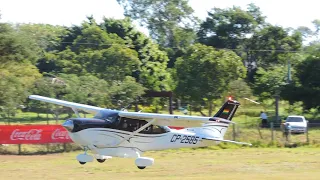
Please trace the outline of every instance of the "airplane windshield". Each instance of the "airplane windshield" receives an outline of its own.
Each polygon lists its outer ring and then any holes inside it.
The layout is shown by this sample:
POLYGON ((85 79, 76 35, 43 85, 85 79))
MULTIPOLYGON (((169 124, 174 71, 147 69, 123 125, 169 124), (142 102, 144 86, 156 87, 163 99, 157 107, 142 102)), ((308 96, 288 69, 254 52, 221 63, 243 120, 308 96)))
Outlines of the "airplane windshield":
POLYGON ((109 121, 112 123, 116 121, 117 119, 118 121, 118 111, 108 110, 102 110, 93 117, 95 118, 109 121))

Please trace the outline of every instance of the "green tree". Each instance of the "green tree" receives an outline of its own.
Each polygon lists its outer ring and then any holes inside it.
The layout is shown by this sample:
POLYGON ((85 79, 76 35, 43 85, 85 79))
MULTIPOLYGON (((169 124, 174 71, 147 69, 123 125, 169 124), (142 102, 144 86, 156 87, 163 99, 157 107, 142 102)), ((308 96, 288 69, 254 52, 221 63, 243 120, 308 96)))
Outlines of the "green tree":
POLYGON ((32 38, 16 31, 12 26, 6 23, 0 23, 0 64, 3 64, 7 62, 13 62, 11 61, 20 62, 30 62, 34 64, 35 64, 38 58, 39 58, 40 48, 32 38))
POLYGON ((18 24, 16 25, 17 31, 25 36, 30 37, 35 40, 37 44, 42 50, 47 51, 52 51, 56 49, 60 44, 62 40, 62 36, 63 38, 67 33, 67 29, 64 27, 56 25, 44 24, 18 24))
POLYGON ((9 116, 15 113, 16 109, 21 105, 22 105, 26 98, 29 94, 35 80, 42 76, 34 65, 39 56, 39 48, 35 42, 31 38, 27 36, 23 36, 23 34, 16 30, 12 25, 4 23, 0 23, 0 110, 2 115, 9 116))
POLYGON ((42 76, 38 71, 38 70, 34 65, 23 63, 10 62, 8 63, 0 64, 0 114, 5 116, 9 116, 15 113, 19 106, 23 104, 30 93, 33 85, 36 80, 42 76))
POLYGON ((136 71, 133 75, 137 80, 138 82, 142 84, 147 88, 151 90, 158 90, 156 91, 165 90, 171 90, 171 78, 170 73, 166 70, 167 68, 168 59, 167 54, 163 51, 159 50, 158 45, 151 41, 152 40, 142 33, 136 30, 136 29, 132 24, 131 19, 127 18, 120 20, 105 18, 103 23, 101 25, 106 32, 111 33, 115 33, 124 40, 125 40, 127 45, 138 53, 138 57, 140 61, 140 70, 136 71))
POLYGON ((287 74, 286 67, 277 65, 274 66, 267 69, 262 68, 258 68, 255 78, 254 89, 255 94, 259 95, 259 97, 262 101, 269 98, 273 98, 274 94, 280 94, 287 82, 287 74))
POLYGON ((301 62, 297 67, 296 69, 297 73, 296 74, 298 81, 293 89, 293 91, 290 99, 293 100, 292 99, 296 101, 302 101, 304 104, 305 109, 317 108, 320 109, 319 103, 320 99, 320 56, 319 49, 315 51, 307 57, 305 61, 301 62))
POLYGON ((252 91, 249 85, 242 79, 239 79, 232 81, 229 83, 228 94, 229 95, 233 98, 237 100, 237 99, 246 98, 250 98, 252 95, 252 91))
POLYGON ((175 75, 177 83, 176 86, 176 93, 180 98, 185 99, 191 101, 195 101, 199 102, 199 100, 207 99, 209 104, 209 114, 211 117, 212 111, 212 106, 213 100, 220 99, 222 94, 226 91, 226 88, 231 81, 245 76, 245 68, 242 63, 241 58, 231 51, 225 50, 216 50, 212 47, 199 44, 196 44, 190 48, 185 55, 177 60, 176 65, 175 75))
POLYGON ((136 101, 138 97, 139 97, 144 94, 145 89, 141 84, 137 83, 133 77, 128 76, 122 81, 115 81, 113 82, 111 88, 110 86, 110 91, 112 106, 114 108, 118 108, 118 109, 127 107, 136 101))
POLYGON ((173 67, 176 58, 182 55, 190 45, 194 43, 196 38, 195 30, 199 21, 194 15, 193 17, 194 10, 188 4, 188 0, 173 0, 169 1, 157 0, 117 0, 118 2, 125 9, 124 15, 138 21, 143 26, 148 28, 151 38, 155 40, 163 48, 165 48, 169 55, 170 60, 168 66, 169 68, 173 67))
POLYGON ((302 36, 300 32, 294 31, 292 33, 285 29, 279 26, 268 25, 260 30, 255 32, 246 45, 247 55, 245 59, 245 63, 247 67, 248 75, 248 80, 253 83, 255 78, 255 74, 258 67, 263 68, 266 70, 271 67, 279 65, 286 65, 289 60, 292 66, 296 65, 301 60, 301 56, 294 52, 300 50, 302 45, 302 36))
POLYGON ((109 33, 103 30, 92 19, 88 22, 83 22, 81 29, 81 34, 77 36, 72 44, 63 51, 54 54, 48 57, 53 59, 57 67, 55 71, 59 73, 76 74, 80 76, 90 74, 110 82, 114 80, 123 80, 126 76, 130 76, 140 69, 140 62, 138 58, 138 54, 133 50, 127 47, 124 40, 115 34, 109 33))
POLYGON ((239 48, 244 45, 248 35, 252 34, 257 28, 262 26, 265 22, 264 23, 265 18, 262 14, 259 8, 253 4, 249 4, 247 10, 243 10, 239 7, 234 6, 234 7, 225 9, 215 8, 209 12, 208 11, 208 16, 204 22, 202 22, 200 29, 198 33, 199 42, 211 46, 218 48, 223 48, 234 49, 239 48))
POLYGON ((151 37, 164 47, 172 47, 174 42, 175 34, 175 30, 181 28, 181 30, 185 28, 186 30, 193 26, 197 20, 193 15, 194 10, 188 5, 188 0, 175 0, 171 1, 153 0, 117 0, 120 5, 124 8, 125 12, 125 16, 129 17, 135 20, 138 20, 142 26, 145 26, 149 29, 151 37))

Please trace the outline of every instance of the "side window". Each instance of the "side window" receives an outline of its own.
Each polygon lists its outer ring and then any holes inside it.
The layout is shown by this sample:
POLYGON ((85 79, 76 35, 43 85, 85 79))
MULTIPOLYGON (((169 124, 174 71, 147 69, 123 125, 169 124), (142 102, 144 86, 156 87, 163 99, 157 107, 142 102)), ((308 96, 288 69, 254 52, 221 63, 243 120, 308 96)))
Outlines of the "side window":
POLYGON ((153 134, 159 134, 164 133, 164 131, 160 126, 154 125, 153 128, 153 134))
MULTIPOLYGON (((137 130, 149 122, 140 120, 125 118, 121 118, 118 126, 116 129, 122 130, 125 131, 133 132, 137 130)), ((142 134, 160 134, 168 132, 163 128, 163 127, 155 125, 151 125, 147 127, 143 130, 139 132, 142 134)))
POLYGON ((147 123, 148 122, 134 119, 125 118, 121 118, 120 122, 117 128, 118 129, 120 130, 132 132, 138 130, 139 128, 147 123))

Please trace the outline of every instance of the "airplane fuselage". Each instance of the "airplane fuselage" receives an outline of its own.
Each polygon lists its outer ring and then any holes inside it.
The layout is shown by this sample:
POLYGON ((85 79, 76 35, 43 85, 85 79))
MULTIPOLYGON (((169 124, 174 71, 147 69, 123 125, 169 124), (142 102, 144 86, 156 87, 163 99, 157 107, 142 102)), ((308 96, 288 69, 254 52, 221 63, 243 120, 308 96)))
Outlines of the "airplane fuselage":
POLYGON ((142 134, 138 133, 133 135, 131 132, 108 128, 93 128, 85 129, 75 133, 69 132, 69 135, 73 141, 83 147, 86 147, 93 151, 96 154, 107 156, 136 158, 144 152, 149 151, 169 149, 182 148, 188 148, 205 147, 219 143, 214 141, 210 142, 201 140, 204 137, 220 138, 227 128, 227 124, 218 124, 214 126, 207 126, 196 128, 189 128, 177 130, 175 129, 169 129, 171 131, 160 134, 142 134))

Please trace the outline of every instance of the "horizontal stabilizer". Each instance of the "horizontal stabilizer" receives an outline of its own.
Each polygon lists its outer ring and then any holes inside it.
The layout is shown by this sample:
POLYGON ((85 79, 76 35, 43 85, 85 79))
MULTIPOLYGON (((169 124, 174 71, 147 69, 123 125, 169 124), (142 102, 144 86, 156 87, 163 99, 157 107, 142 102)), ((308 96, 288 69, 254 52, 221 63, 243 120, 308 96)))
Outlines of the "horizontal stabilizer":
POLYGON ((226 140, 215 138, 201 138, 204 140, 209 140, 213 141, 226 142, 237 144, 247 145, 252 146, 252 144, 243 142, 239 142, 230 140, 226 140))

